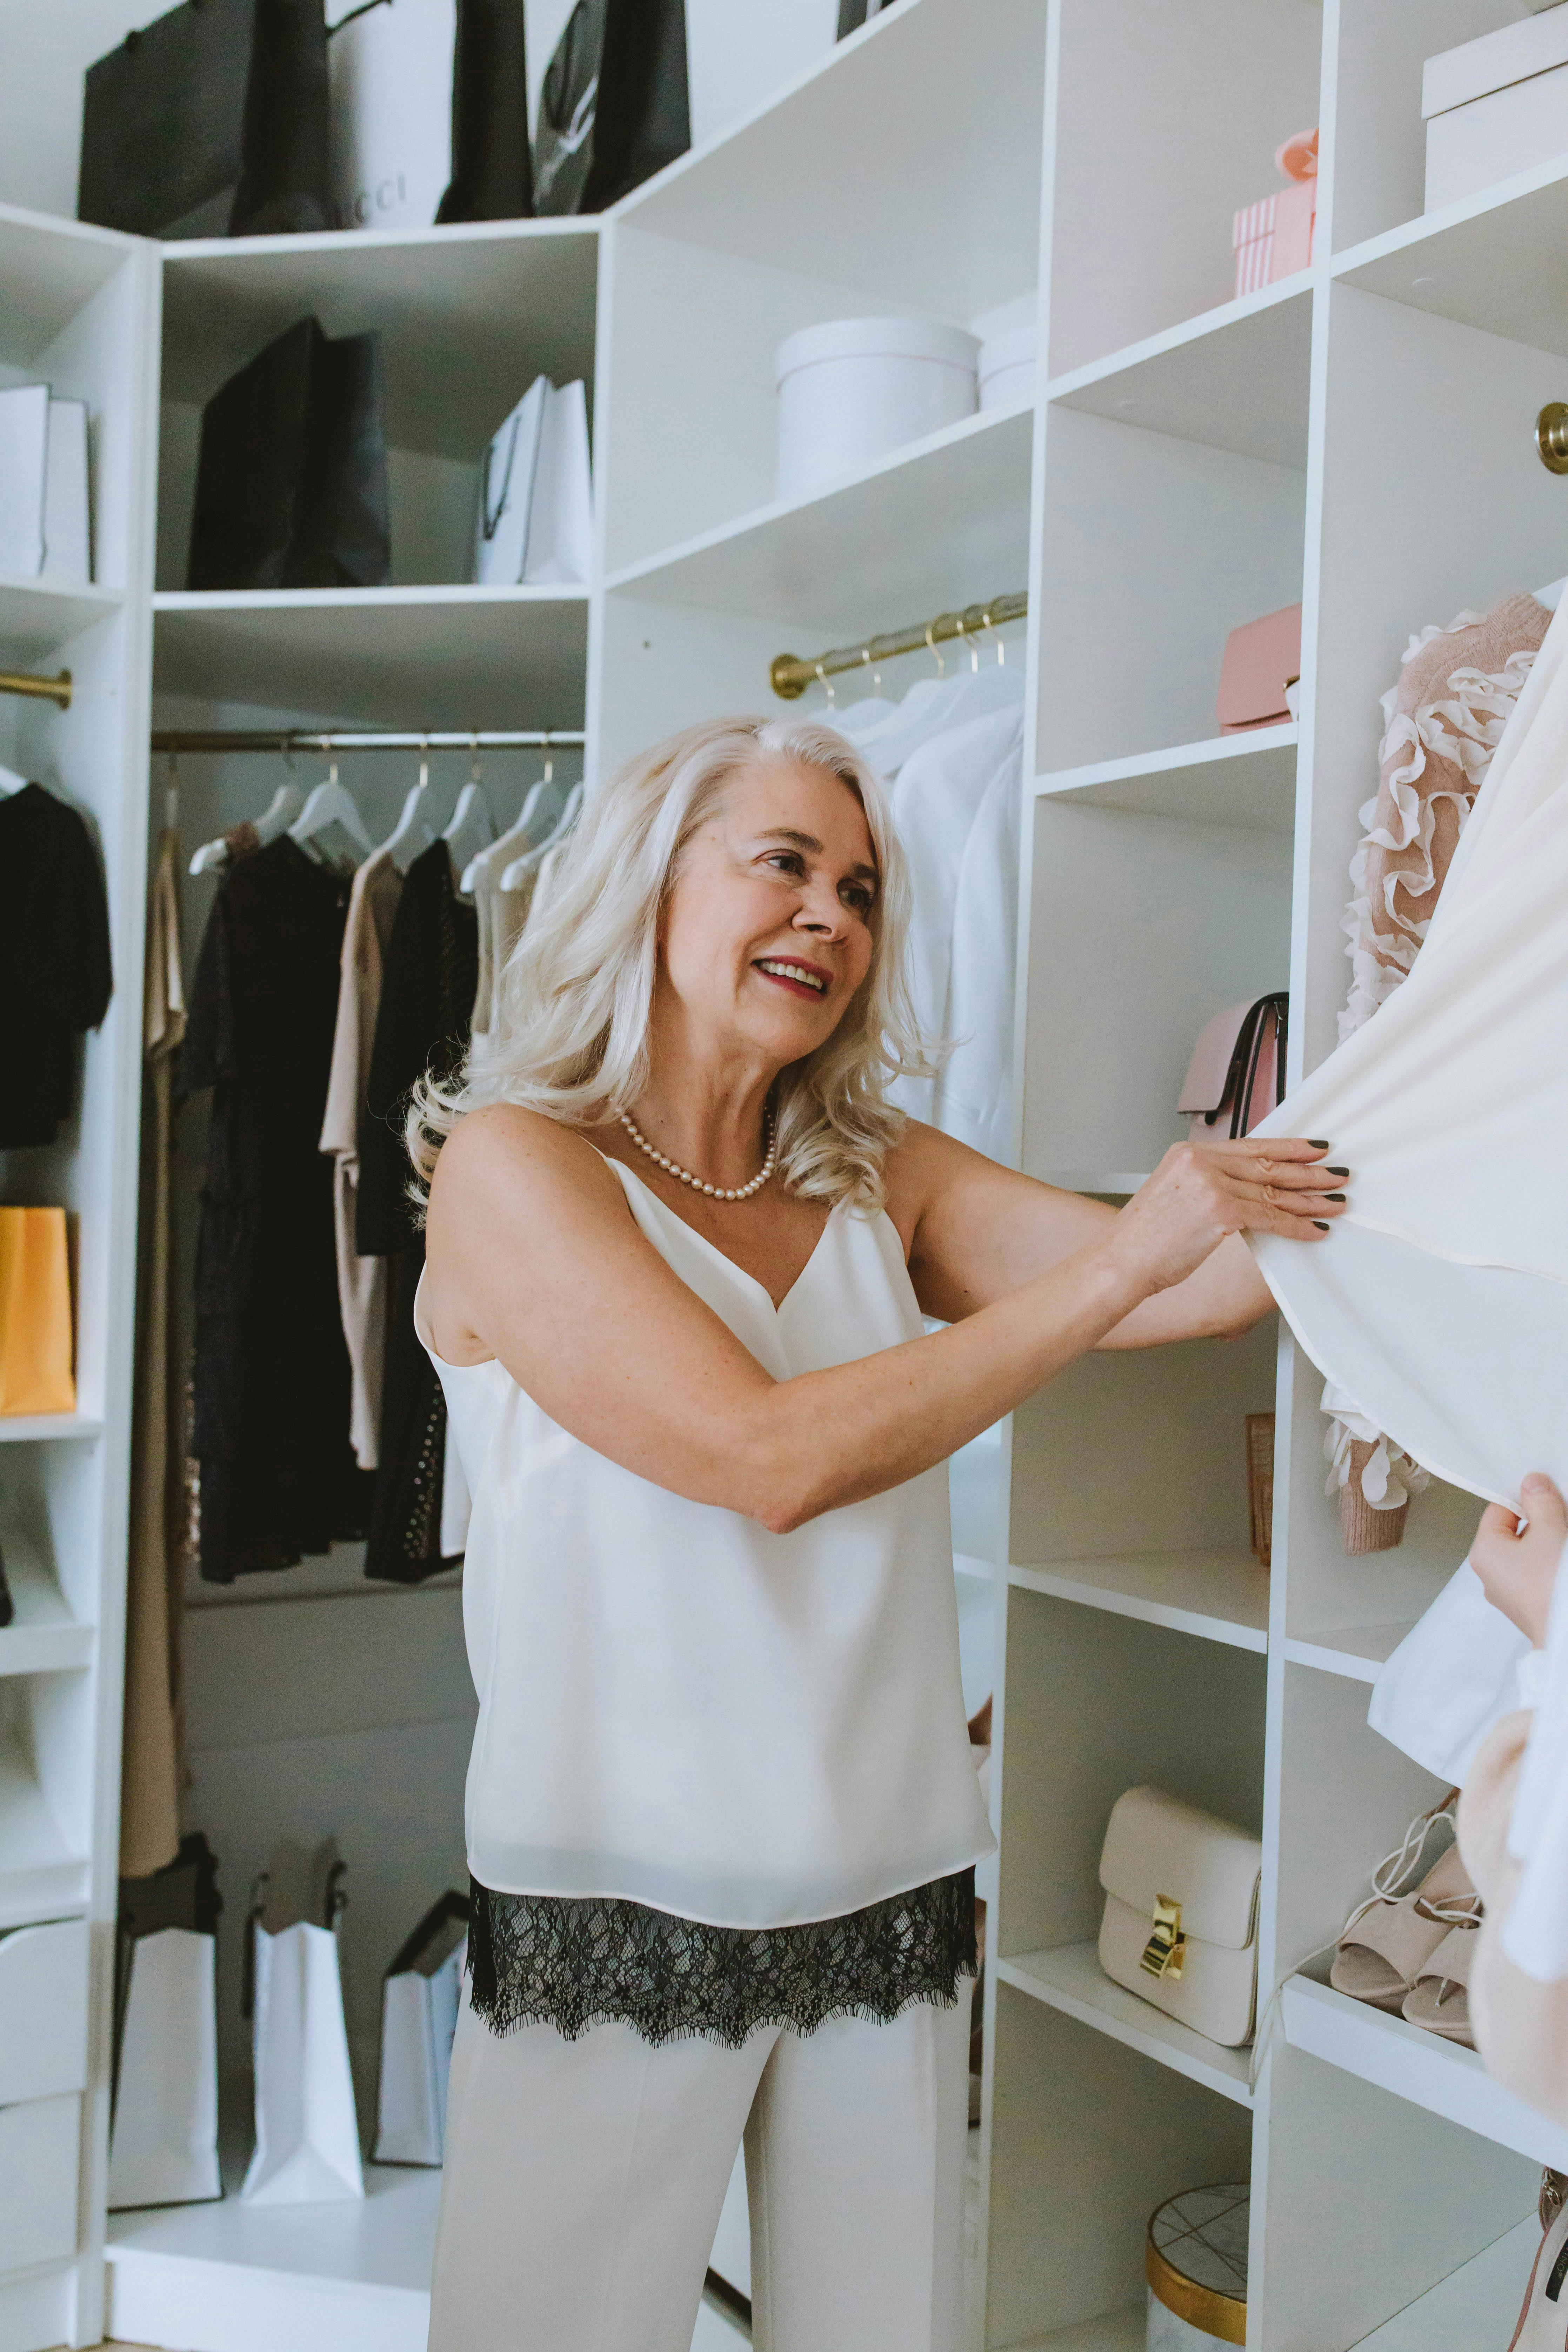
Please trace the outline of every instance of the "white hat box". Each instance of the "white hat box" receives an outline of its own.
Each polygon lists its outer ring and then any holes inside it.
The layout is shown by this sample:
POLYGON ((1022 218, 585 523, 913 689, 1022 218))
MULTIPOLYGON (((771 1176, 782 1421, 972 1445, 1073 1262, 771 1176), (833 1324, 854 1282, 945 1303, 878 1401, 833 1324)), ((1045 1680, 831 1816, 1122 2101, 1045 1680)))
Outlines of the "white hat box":
POLYGON ((1568 152, 1568 0, 1554 0, 1554 4, 1489 35, 1434 56, 1424 64, 1422 112, 1426 123, 1426 209, 1429 212, 1568 152))
POLYGON ((974 414, 977 403, 977 338, 963 330, 921 317, 837 320, 800 331, 783 341, 777 352, 778 425, 776 493, 783 499, 800 495, 823 481, 864 468, 898 448, 974 414))
POLYGON ((983 411, 1016 405, 1034 399, 1038 359, 1038 326, 1033 323, 985 340, 981 346, 978 362, 979 407, 983 411))

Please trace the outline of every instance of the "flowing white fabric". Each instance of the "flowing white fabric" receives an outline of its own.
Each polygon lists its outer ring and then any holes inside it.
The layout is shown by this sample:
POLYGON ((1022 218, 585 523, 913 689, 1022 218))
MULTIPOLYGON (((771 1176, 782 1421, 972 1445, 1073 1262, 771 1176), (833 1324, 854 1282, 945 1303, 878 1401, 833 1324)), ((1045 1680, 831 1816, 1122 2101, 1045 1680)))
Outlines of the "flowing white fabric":
MULTIPOLYGON (((610 1461, 552 1421, 496 1360, 454 1368, 432 1351, 474 1493, 462 1593, 468 1654, 480 1704, 467 1790, 468 1854, 473 1875, 498 1892, 624 1897, 720 1927, 764 1927, 834 1917, 977 1862, 994 1849, 971 1755, 962 1689, 945 1465, 779 1535, 732 1510, 691 1501, 610 1461)), ((846 1363, 921 1335, 923 1323, 893 1223, 835 1208, 810 1260, 782 1304, 671 1210, 625 1164, 611 1160, 639 1230, 775 1381, 846 1363)), ((419 1297, 415 1327, 432 1347, 419 1297)))
POLYGON ((1560 1571, 1554 1590, 1545 1649, 1529 1653, 1519 1675, 1521 1702, 1535 1707, 1509 1828, 1509 1851, 1522 1867, 1502 1929, 1502 1945, 1509 1957, 1531 1977, 1548 1983, 1568 1976, 1568 1577, 1560 1571))
MULTIPOLYGON (((1351 1211, 1319 1248, 1259 1235, 1253 1247, 1265 1276, 1306 1353, 1370 1420, 1438 1476, 1490 1499, 1514 1504, 1524 1474, 1541 1469, 1568 1487, 1568 626, 1558 614, 1525 684, 1456 855, 1424 947, 1407 981, 1255 1132, 1325 1135, 1352 1171, 1351 1211)), ((1433 1770, 1450 1772, 1514 1700, 1522 1641, 1496 1615, 1466 1567, 1382 1671, 1369 1719, 1433 1770)))

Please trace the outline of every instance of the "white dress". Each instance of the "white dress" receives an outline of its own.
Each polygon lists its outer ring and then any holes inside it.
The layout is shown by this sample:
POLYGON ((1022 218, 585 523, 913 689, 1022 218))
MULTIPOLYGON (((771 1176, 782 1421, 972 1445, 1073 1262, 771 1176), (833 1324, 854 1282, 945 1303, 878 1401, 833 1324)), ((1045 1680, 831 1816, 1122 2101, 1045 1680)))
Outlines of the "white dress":
MULTIPOLYGON (((437 1369, 474 1495, 463 1585, 467 1644, 480 1706, 466 1792, 468 1863, 475 1878, 496 1893, 616 1896, 719 1927, 786 1926, 837 1916, 964 1868, 994 1850, 971 1755, 962 1694, 945 1466, 779 1535, 727 1508, 689 1501, 610 1461, 553 1423, 497 1361, 456 1368, 436 1355, 420 1298, 416 1326, 437 1369)), ((894 1225, 837 1208, 783 1306, 613 1160, 641 1233, 778 1381, 920 1338, 924 1328, 894 1225)))

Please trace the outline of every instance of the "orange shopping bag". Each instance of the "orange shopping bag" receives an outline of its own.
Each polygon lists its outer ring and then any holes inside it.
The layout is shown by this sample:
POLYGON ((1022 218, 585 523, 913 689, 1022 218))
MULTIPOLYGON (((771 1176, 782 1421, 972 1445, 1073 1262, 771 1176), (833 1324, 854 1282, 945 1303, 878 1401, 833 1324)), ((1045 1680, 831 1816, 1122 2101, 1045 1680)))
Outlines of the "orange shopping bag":
POLYGON ((68 1412, 76 1409, 72 1326, 66 1213, 60 1207, 0 1207, 0 1415, 68 1412))

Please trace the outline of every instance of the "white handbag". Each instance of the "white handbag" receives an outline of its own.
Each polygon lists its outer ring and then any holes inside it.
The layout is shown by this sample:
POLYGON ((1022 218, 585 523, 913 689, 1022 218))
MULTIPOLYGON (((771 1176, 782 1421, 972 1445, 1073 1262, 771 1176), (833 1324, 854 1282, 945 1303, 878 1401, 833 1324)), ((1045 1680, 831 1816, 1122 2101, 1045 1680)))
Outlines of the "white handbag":
POLYGON ((522 580, 530 584, 576 584, 587 582, 592 563, 593 525, 590 448, 584 383, 579 379, 562 386, 549 385, 532 484, 522 580))
POLYGON ((0 390, 0 572, 25 578, 37 577, 42 570, 45 557, 45 511, 49 399, 47 385, 27 384, 0 390))
POLYGON ((290 2204, 361 2199, 364 2194, 356 2112, 343 2006, 337 1930, 344 1902, 342 1886, 343 1864, 332 1864, 320 1906, 324 1926, 300 1919, 269 1933, 254 1906, 247 1927, 252 1940, 256 2147, 239 2194, 255 2204, 290 2204))
POLYGON ((1242 1830, 1151 1787, 1126 1790, 1112 1810, 1101 1853, 1099 1879, 1107 1897, 1099 1946, 1100 1964, 1113 1980, 1218 2044, 1238 2047, 1252 2039, 1256 2006, 1261 1843, 1242 1830))
POLYGON ((427 1912, 395 1955, 384 1979, 377 2127, 373 2160, 377 2163, 439 2167, 443 2161, 448 2072, 460 2001, 469 1908, 468 1898, 450 1890, 427 1912))
POLYGON ((339 225, 344 228, 413 228, 431 226, 452 177, 453 72, 457 30, 457 0, 334 0, 328 12, 332 197, 339 225))
POLYGON ((514 586, 522 583, 528 551, 531 511, 547 401, 552 388, 545 376, 538 376, 489 442, 481 468, 476 528, 473 577, 478 584, 514 586))

